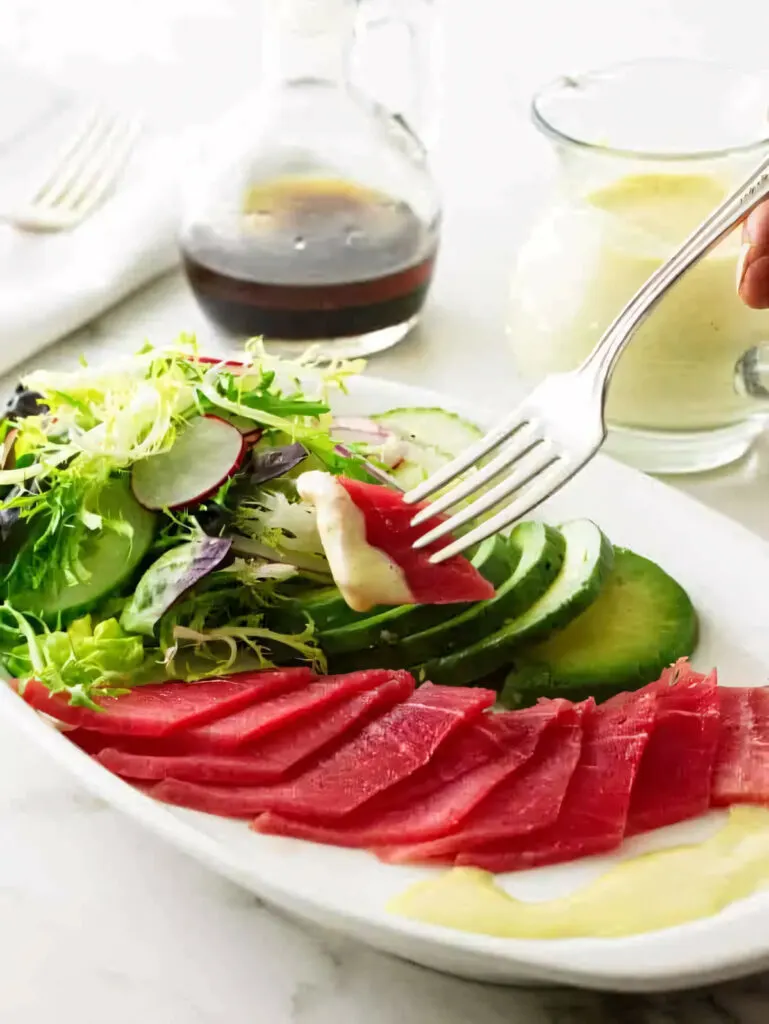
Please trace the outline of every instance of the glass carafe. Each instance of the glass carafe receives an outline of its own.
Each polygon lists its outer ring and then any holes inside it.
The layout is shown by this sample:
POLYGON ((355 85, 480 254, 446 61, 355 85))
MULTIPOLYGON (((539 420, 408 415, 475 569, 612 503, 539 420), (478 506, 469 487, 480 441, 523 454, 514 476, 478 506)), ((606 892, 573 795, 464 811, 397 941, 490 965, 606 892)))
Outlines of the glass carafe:
POLYGON ((431 282, 439 240, 440 206, 423 145, 416 133, 424 82, 429 80, 424 33, 430 31, 428 0, 410 0, 399 7, 377 0, 266 0, 261 87, 235 132, 206 159, 186 198, 180 241, 186 275, 203 310, 225 334, 237 338, 261 335, 272 349, 293 351, 318 342, 332 356, 368 355, 400 342, 417 321, 431 282), (402 29, 400 82, 409 82, 410 109, 391 111, 353 82, 354 52, 385 29, 402 29))
MULTIPOLYGON (((769 145, 766 111, 769 100, 769 79, 695 61, 648 60, 555 82, 534 98, 534 122, 556 148, 558 174, 554 195, 520 249, 512 283, 509 335, 519 369, 529 383, 579 364, 626 302, 663 261, 757 163, 769 145)), ((765 423, 766 406, 748 396, 762 397, 767 354, 759 347, 769 339, 769 312, 749 310, 738 297, 735 281, 742 240, 737 230, 676 284, 644 323, 621 358, 611 382, 607 398, 608 451, 650 472, 691 472, 723 465, 743 455, 765 423)))

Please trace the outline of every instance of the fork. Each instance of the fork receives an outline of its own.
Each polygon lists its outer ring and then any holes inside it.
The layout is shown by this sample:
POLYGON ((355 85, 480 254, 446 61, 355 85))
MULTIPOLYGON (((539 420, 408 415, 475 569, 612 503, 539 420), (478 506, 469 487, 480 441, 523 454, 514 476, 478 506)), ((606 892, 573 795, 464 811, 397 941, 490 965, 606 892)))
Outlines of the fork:
POLYGON ((521 518, 567 483, 597 453, 606 437, 604 413, 606 391, 617 361, 645 319, 675 282, 713 248, 769 194, 769 158, 765 159, 650 277, 615 318, 583 363, 574 370, 547 376, 506 418, 476 443, 403 496, 408 504, 420 502, 460 479, 471 467, 475 470, 416 513, 411 524, 415 526, 467 500, 507 470, 505 477, 414 542, 413 548, 423 548, 463 528, 505 501, 505 507, 432 554, 429 561, 437 564, 488 538, 521 518))
POLYGON ((10 210, 0 212, 0 220, 24 231, 53 232, 71 229, 82 221, 104 200, 126 163, 140 132, 139 119, 110 114, 98 109, 92 109, 56 156, 51 167, 28 201, 10 210))

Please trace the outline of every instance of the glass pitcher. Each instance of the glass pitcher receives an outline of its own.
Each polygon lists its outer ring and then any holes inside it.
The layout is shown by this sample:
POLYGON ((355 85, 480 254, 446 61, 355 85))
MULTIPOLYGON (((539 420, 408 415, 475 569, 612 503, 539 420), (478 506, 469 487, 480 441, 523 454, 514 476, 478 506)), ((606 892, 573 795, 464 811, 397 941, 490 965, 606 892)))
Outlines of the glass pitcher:
POLYGON ((261 87, 247 113, 223 146, 209 156, 187 196, 179 240, 187 278, 204 312, 227 335, 240 338, 261 335, 274 350, 295 352, 309 343, 318 343, 333 356, 369 355, 398 343, 418 321, 432 278, 440 231, 440 205, 416 125, 424 120, 425 85, 430 83, 428 0, 362 0, 266 0, 261 87), (355 84, 386 52, 398 31, 409 66, 398 73, 399 84, 407 83, 403 109, 391 111, 355 84))
MULTIPOLYGON (((519 252, 513 278, 508 330, 518 368, 531 384, 551 372, 573 368, 581 362, 628 299, 759 160, 769 146, 769 80, 696 61, 648 59, 553 83, 534 98, 533 122, 555 147, 559 175, 553 197, 519 252)), ((693 472, 725 464, 743 455, 765 423, 767 407, 754 399, 765 398, 769 312, 748 310, 736 294, 736 275, 742 240, 736 231, 679 281, 645 322, 622 357, 611 382, 607 401, 608 451, 650 472, 693 472)))

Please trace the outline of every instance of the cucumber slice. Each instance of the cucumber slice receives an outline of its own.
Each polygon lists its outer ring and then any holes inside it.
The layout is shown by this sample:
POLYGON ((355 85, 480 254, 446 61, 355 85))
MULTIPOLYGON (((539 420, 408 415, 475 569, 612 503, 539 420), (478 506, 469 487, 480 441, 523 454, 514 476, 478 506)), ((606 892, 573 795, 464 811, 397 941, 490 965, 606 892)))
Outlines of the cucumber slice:
POLYGON ((611 569, 614 552, 609 541, 595 524, 588 520, 576 520, 562 525, 561 530, 566 546, 565 555, 561 570, 545 593, 519 616, 506 623, 501 628, 462 650, 426 662, 412 669, 420 678, 447 685, 465 685, 489 676, 509 663, 513 653, 523 645, 542 640, 555 631, 563 628, 586 609, 597 597, 611 569))
MULTIPOLYGON (((402 667, 417 664, 475 643, 479 637, 492 633, 506 621, 520 615, 546 591, 561 569, 565 550, 565 541, 558 530, 535 521, 517 524, 510 537, 509 542, 515 568, 498 588, 494 598, 474 604, 448 618, 444 615, 440 623, 405 638, 393 650, 380 645, 372 650, 360 652, 354 662, 356 667, 402 667)), ((353 667, 353 659, 341 666, 348 669, 353 667)))
POLYGON ((463 451, 482 436, 482 432, 478 427, 459 416, 439 408, 415 407, 396 409, 369 417, 376 423, 407 441, 405 460, 390 470, 390 474, 405 491, 411 489, 463 451))
MULTIPOLYGON (((309 615, 320 635, 323 646, 338 653, 366 648, 380 641, 382 629, 393 630, 392 637, 402 636, 441 621, 467 605, 441 606, 416 606, 410 605, 384 609, 380 606, 363 613, 352 610, 334 585, 316 589, 271 612, 272 625, 277 629, 287 631, 303 628, 309 615), (404 623, 402 630, 396 623, 406 613, 412 616, 411 624, 404 623), (369 622, 377 619, 374 633, 363 635, 369 622), (347 641, 342 632, 348 630, 361 629, 347 641)), ((486 578, 496 586, 505 581, 514 568, 514 557, 506 548, 505 542, 501 539, 501 546, 490 542, 481 546, 471 560, 486 578), (504 564, 500 556, 504 551, 504 564)))
POLYGON ((87 580, 71 585, 58 586, 58 578, 35 592, 14 599, 14 604, 22 610, 28 610, 48 620, 74 617, 94 608, 106 597, 116 593, 130 579, 150 548, 155 530, 156 516, 142 507, 134 498, 127 477, 113 479, 102 491, 97 512, 106 519, 118 520, 132 526, 132 537, 127 536, 107 528, 88 534, 81 559, 88 576, 87 580))
MULTIPOLYGON (((290 606, 285 609, 285 614, 294 626, 304 622, 307 616, 313 621, 319 631, 338 627, 357 620, 360 616, 346 602, 337 588, 332 585, 315 590, 306 596, 298 599, 290 606)), ((281 621, 285 615, 280 614, 281 621)))
POLYGON ((454 456, 450 453, 431 446, 423 446, 407 441, 406 458, 396 466, 388 471, 390 476, 404 491, 408 491, 426 479, 434 472, 448 463, 454 456))
POLYGON ((414 407, 396 409, 370 417, 373 421, 380 424, 387 429, 422 447, 434 449, 446 453, 453 458, 483 436, 481 429, 458 415, 439 408, 414 407))
POLYGON ((602 700, 625 690, 635 689, 657 678, 665 667, 680 657, 691 655, 696 645, 698 629, 696 612, 685 590, 655 563, 626 549, 615 549, 614 567, 596 601, 565 628, 545 641, 522 652, 506 681, 502 696, 505 706, 516 707, 532 703, 540 696, 563 696, 573 700, 581 700, 589 696, 602 700))
MULTIPOLYGON (((365 667, 369 664, 387 667, 391 660, 397 666, 405 664, 399 650, 402 644, 408 644, 410 635, 436 623, 443 623, 447 618, 452 621, 457 608, 473 608, 477 605, 458 605, 445 606, 407 605, 392 608, 341 627, 321 633, 319 639, 321 646, 327 655, 338 655, 348 652, 362 652, 367 648, 376 648, 366 652, 367 657, 362 660, 357 656, 351 661, 358 667, 365 667), (385 648, 393 649, 388 652, 392 658, 381 660, 385 648)), ((510 578, 519 555, 502 537, 496 536, 484 541, 471 561, 480 573, 497 588, 510 578)))

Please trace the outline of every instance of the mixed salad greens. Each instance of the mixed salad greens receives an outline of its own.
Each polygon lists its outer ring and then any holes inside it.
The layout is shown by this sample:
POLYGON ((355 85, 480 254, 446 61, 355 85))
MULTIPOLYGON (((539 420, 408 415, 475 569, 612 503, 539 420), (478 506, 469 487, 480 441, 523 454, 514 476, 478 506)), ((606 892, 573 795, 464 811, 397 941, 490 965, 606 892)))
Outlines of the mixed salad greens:
POLYGON ((22 680, 34 676, 52 691, 67 691, 73 703, 90 705, 95 694, 116 694, 129 686, 166 677, 195 679, 224 674, 243 656, 264 667, 299 657, 322 669, 324 661, 310 618, 287 630, 274 629, 265 614, 307 587, 331 582, 311 509, 298 502, 294 481, 300 471, 314 467, 366 481, 387 467, 369 447, 367 462, 355 440, 340 446, 333 437, 329 395, 362 369, 361 362, 316 363, 310 351, 295 361, 282 361, 266 354, 258 341, 247 343, 241 366, 199 357, 194 337, 183 336, 172 348, 146 347, 131 359, 104 367, 81 366, 76 372, 34 372, 27 376, 10 402, 2 427, 0 526, 3 600, 0 610, 0 651, 9 671, 22 680))

